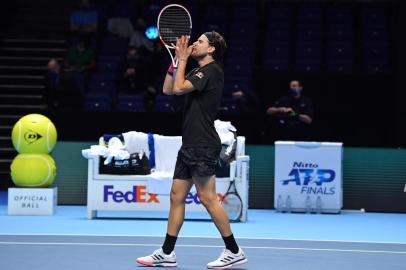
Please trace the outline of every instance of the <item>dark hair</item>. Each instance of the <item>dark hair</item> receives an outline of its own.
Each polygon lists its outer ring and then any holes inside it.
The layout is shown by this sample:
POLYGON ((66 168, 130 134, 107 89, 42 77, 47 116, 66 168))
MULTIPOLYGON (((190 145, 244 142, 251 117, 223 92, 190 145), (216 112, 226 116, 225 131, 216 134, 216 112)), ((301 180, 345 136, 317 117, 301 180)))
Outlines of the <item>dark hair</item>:
POLYGON ((227 45, 225 40, 223 36, 217 32, 215 31, 210 31, 212 32, 207 32, 203 34, 208 38, 209 42, 209 45, 215 47, 215 50, 212 55, 215 61, 216 60, 221 60, 227 48, 227 45))

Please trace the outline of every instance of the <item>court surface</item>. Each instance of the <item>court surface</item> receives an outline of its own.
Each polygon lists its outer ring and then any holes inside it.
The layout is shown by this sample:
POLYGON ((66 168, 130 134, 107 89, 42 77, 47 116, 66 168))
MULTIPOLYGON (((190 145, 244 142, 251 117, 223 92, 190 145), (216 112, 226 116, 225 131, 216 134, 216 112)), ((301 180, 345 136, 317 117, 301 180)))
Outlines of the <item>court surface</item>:
MULTIPOLYGON (((163 239, 159 237, 129 236, 90 236, 68 235, 0 235, 0 259, 1 269, 15 270, 30 269, 54 270, 89 269, 127 269, 146 268, 135 263, 135 257, 145 255, 161 245, 163 239)), ((239 240, 249 259, 248 263, 232 269, 343 269, 347 270, 356 269, 405 269, 406 261, 406 245, 397 243, 349 242, 317 241, 289 240, 255 239, 244 238, 239 240)), ((178 260, 178 269, 204 269, 207 262, 216 258, 223 248, 223 242, 217 238, 184 237, 179 239, 176 249, 178 260)))
MULTIPOLYGON (((231 225, 235 236, 247 255, 248 263, 233 269, 253 269, 258 270, 279 269, 301 269, 324 270, 328 269, 353 270, 376 269, 395 270, 406 269, 406 214, 372 213, 365 213, 358 211, 343 211, 339 214, 323 214, 277 213, 272 210, 249 209, 247 223, 235 223, 231 225)), ((155 214, 142 213, 143 218, 137 217, 140 213, 110 212, 100 213, 100 219, 87 220, 85 206, 58 206, 54 216, 8 216, 7 211, 7 194, 0 191, 0 270, 63 270, 146 269, 135 262, 136 257, 148 255, 162 244, 166 229, 166 218, 156 218, 155 214)), ((223 248, 223 243, 213 223, 208 220, 185 220, 175 251, 178 259, 178 269, 206 269, 206 264, 219 256, 223 248)), ((167 216, 167 212, 160 215, 167 216)))

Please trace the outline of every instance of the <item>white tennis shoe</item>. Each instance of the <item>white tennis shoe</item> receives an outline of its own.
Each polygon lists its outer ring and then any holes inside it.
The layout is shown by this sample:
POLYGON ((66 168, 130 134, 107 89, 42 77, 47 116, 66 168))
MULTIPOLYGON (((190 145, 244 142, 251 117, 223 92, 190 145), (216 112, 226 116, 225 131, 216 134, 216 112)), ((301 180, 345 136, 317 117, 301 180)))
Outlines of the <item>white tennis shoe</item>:
POLYGON ((227 269, 237 265, 239 265, 247 262, 247 259, 242 249, 240 248, 239 247, 239 252, 236 254, 232 253, 229 249, 224 249, 224 250, 218 259, 214 261, 207 264, 207 268, 210 269, 227 269))
POLYGON ((175 252, 173 251, 172 250, 171 254, 167 255, 163 252, 162 248, 158 248, 160 249, 155 250, 152 254, 144 257, 137 258, 137 263, 142 264, 140 265, 155 267, 155 266, 168 267, 176 267, 177 265, 175 252))

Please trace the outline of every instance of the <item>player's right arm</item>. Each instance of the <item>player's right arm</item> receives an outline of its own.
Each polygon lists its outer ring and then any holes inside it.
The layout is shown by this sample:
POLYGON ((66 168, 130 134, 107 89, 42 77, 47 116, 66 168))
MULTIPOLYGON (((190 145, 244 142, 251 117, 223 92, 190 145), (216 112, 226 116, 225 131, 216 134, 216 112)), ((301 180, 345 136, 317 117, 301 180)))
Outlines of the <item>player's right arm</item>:
POLYGON ((167 95, 173 95, 173 88, 174 80, 173 75, 171 75, 167 73, 165 77, 164 83, 163 86, 163 93, 167 95))
POLYGON ((173 64, 171 64, 165 77, 165 79, 163 85, 163 93, 167 95, 173 95, 174 78, 176 71, 176 70, 173 66, 173 64))

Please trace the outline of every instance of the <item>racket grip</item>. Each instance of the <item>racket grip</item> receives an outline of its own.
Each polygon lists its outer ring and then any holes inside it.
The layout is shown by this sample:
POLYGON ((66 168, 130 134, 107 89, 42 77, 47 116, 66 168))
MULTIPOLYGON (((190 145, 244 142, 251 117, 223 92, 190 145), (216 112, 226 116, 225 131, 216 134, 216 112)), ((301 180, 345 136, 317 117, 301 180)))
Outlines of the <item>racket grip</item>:
POLYGON ((167 74, 168 74, 172 76, 174 75, 175 68, 172 62, 168 69, 167 74))

